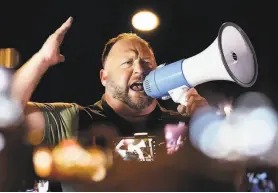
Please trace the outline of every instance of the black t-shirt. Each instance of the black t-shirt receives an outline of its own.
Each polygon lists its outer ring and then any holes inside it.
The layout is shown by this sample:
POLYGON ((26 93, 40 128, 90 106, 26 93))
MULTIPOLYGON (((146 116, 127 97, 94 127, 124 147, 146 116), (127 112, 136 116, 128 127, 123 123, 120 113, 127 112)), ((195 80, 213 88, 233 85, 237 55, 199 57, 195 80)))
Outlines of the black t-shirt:
POLYGON ((112 148, 116 138, 121 137, 133 137, 135 132, 147 132, 149 136, 155 137, 156 141, 156 158, 153 162, 127 161, 120 159, 115 159, 113 166, 108 172, 107 176, 103 181, 95 183, 87 184, 79 182, 75 184, 62 184, 63 191, 235 191, 233 182, 238 169, 228 169, 227 163, 220 163, 205 156, 198 151, 193 147, 187 138, 184 142, 183 148, 173 155, 169 156, 166 152, 164 127, 168 124, 177 124, 180 122, 188 123, 189 119, 175 112, 167 110, 158 105, 148 118, 146 125, 138 130, 134 128, 132 124, 118 115, 103 99, 93 105, 86 107, 81 107, 75 104, 66 104, 62 103, 50 104, 36 104, 44 112, 46 129, 43 143, 51 145, 55 145, 64 138, 69 138, 76 135, 82 145, 87 146, 95 143, 102 146, 112 148))

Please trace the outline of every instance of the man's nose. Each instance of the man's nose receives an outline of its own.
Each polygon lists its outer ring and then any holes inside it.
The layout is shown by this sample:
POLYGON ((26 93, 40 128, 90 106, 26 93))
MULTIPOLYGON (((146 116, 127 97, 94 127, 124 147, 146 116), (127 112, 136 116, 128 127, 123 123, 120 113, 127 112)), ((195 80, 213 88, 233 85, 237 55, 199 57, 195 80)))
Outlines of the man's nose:
POLYGON ((137 60, 134 62, 134 64, 135 62, 133 71, 135 74, 139 74, 143 73, 144 70, 141 62, 139 61, 141 60, 137 60))
POLYGON ((150 69, 145 65, 143 61, 135 61, 133 72, 134 74, 138 74, 142 75, 141 74, 146 76, 151 70, 152 69, 150 69))

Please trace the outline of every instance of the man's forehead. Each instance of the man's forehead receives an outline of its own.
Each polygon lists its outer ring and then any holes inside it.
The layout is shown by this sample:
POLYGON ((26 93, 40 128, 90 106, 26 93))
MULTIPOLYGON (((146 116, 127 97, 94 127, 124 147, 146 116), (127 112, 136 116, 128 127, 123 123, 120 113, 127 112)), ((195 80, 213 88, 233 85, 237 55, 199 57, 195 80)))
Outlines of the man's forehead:
POLYGON ((148 53, 152 53, 151 49, 148 47, 147 43, 142 40, 138 38, 127 38, 129 39, 124 39, 117 41, 113 47, 112 46, 111 52, 119 52, 123 53, 128 52, 145 52, 145 54, 148 53))

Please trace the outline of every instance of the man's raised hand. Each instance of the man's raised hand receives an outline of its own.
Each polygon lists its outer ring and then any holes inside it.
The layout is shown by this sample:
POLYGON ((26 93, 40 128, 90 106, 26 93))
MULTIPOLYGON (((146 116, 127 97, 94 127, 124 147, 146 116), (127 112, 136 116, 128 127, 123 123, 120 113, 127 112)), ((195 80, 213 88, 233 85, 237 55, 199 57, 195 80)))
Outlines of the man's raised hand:
POLYGON ((51 66, 61 62, 64 62, 65 58, 60 52, 60 46, 62 43, 65 35, 68 30, 71 26, 73 18, 71 17, 69 17, 66 22, 63 23, 54 33, 50 35, 39 51, 38 54, 44 62, 44 64, 51 66))

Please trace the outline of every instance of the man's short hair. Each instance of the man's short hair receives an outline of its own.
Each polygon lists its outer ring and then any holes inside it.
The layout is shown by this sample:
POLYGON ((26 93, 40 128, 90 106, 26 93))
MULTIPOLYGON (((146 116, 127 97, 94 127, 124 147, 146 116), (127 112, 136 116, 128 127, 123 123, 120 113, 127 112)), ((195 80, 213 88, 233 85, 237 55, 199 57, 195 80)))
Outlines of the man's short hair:
POLYGON ((106 60, 109 53, 112 48, 115 44, 116 43, 121 40, 124 39, 130 39, 135 38, 140 40, 146 44, 149 48, 150 49, 153 51, 151 47, 148 42, 143 39, 136 34, 134 33, 122 33, 117 36, 109 40, 105 45, 104 49, 102 53, 102 65, 104 68, 106 60))

